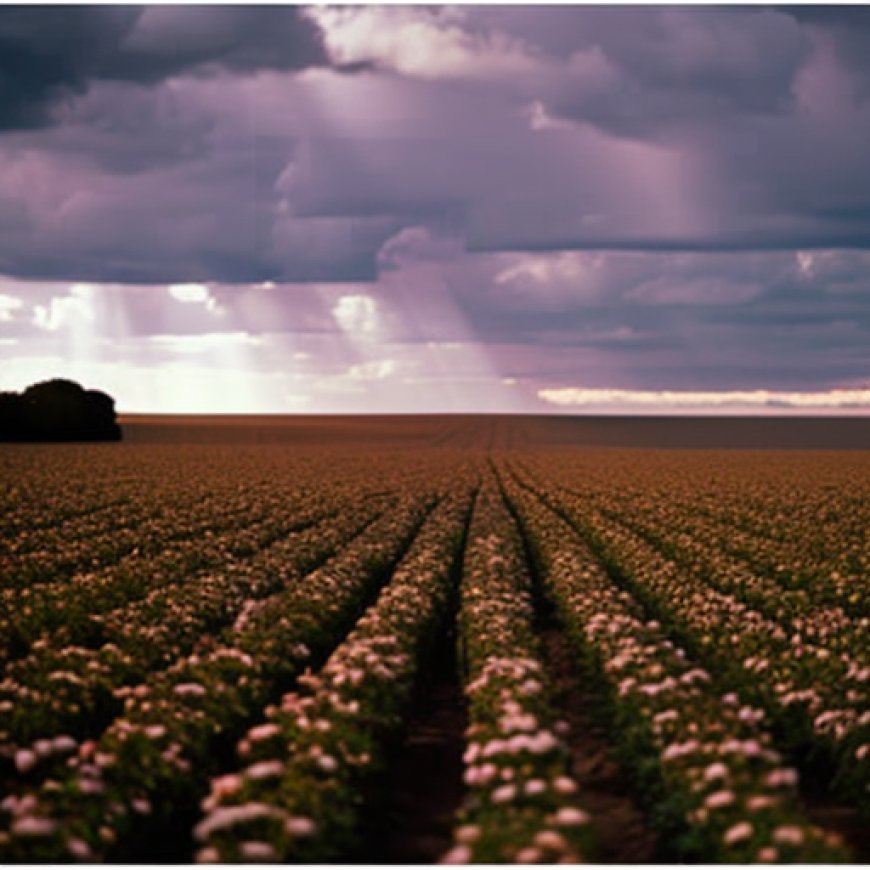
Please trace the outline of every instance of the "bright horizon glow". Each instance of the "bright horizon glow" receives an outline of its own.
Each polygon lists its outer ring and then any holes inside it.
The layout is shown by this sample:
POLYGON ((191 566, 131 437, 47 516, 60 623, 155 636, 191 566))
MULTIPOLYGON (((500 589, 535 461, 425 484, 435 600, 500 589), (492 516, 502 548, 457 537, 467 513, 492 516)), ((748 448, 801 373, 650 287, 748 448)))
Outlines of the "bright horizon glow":
POLYGON ((562 388, 538 390, 538 395, 543 401, 562 406, 580 407, 595 406, 670 409, 680 408, 691 409, 751 408, 800 409, 870 410, 870 389, 834 389, 822 392, 810 392, 765 390, 695 391, 562 388))

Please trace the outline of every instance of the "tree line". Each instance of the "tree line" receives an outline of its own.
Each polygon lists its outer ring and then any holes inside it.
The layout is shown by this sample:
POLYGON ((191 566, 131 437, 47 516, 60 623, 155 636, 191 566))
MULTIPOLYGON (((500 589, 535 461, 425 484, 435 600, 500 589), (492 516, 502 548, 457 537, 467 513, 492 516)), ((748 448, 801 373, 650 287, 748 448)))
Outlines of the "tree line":
POLYGON ((47 442, 70 441, 119 441, 123 435, 117 422, 114 399, 102 391, 85 389, 73 380, 53 379, 29 386, 23 392, 0 392, 0 441, 38 441, 47 442))

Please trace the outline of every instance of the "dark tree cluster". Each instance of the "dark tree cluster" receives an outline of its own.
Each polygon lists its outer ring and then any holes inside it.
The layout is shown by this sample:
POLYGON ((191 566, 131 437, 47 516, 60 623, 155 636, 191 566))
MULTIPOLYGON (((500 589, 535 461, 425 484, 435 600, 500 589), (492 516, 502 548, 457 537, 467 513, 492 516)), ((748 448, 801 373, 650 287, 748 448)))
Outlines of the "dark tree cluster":
POLYGON ((64 379, 54 379, 29 386, 22 393, 0 392, 0 441, 37 441, 46 442, 69 441, 118 441, 123 436, 116 419, 114 398, 98 390, 86 390, 75 382, 64 379))

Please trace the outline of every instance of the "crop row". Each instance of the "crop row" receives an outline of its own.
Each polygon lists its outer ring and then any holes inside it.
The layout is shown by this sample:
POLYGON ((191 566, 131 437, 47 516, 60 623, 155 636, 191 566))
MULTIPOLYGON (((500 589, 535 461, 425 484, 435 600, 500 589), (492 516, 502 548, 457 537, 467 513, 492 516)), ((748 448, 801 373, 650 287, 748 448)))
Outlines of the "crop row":
POLYGON ((197 860, 214 862, 262 860, 313 863, 342 860, 361 853, 361 825, 371 784, 384 771, 391 743, 400 732, 415 684, 445 617, 451 597, 452 576, 471 499, 470 485, 447 499, 430 515, 387 585, 319 672, 300 677, 298 687, 266 710, 265 718, 250 729, 237 748, 243 768, 214 780, 195 834, 202 846, 197 860))
MULTIPOLYGON (((870 617, 853 618, 838 605, 824 602, 824 597, 803 589, 785 589, 777 580, 752 570, 743 562, 731 556, 716 546, 716 539, 703 528, 692 533, 673 522, 666 524, 623 508, 620 512, 603 511, 604 515, 640 535, 664 555, 722 592, 733 595, 776 622, 789 632, 798 632, 810 642, 824 646, 833 653, 846 653, 846 664, 854 664, 859 668, 870 664, 870 617)), ((816 589, 825 585, 818 582, 816 589)))
POLYGON ((137 683, 189 652, 201 638, 222 629, 254 604, 317 567, 376 517, 376 506, 350 503, 337 517, 291 535, 257 553, 249 562, 238 561, 218 571, 205 572, 169 588, 161 587, 144 598, 109 613, 100 620, 105 643, 95 649, 38 643, 27 657, 10 665, 0 685, 0 758, 33 766, 40 758, 39 748, 56 736, 89 737, 121 710, 125 687, 137 683))
POLYGON ((97 740, 78 744, 66 764, 48 778, 23 787, 3 801, 0 817, 0 857, 16 860, 57 860, 141 857, 191 812, 229 747, 242 733, 253 715, 300 674, 304 666, 322 659, 349 628, 401 556, 433 503, 433 494, 404 495, 398 505, 302 582, 289 582, 286 588, 247 608, 231 628, 166 670, 157 673, 128 692, 122 713, 97 740))
MULTIPOLYGON (((103 523, 89 534, 77 534, 75 530, 60 529, 38 548, 26 553, 18 553, 0 569, 0 587, 22 594, 32 593, 47 584, 60 585, 76 577, 115 567, 125 559, 155 556, 171 544, 250 525, 265 524, 281 513, 281 508, 296 501, 296 495, 276 492, 254 495, 240 491, 229 498, 200 494, 196 497, 187 496, 178 504, 162 504, 155 500, 149 504, 138 502, 126 505, 124 511, 111 512, 112 521, 103 523)), ((300 493, 300 502, 305 503, 305 493, 300 493)))
POLYGON ((797 631, 788 632, 779 624, 731 595, 722 592, 665 557, 633 533, 590 510, 579 500, 563 495, 557 498, 551 489, 545 498, 568 514, 574 524, 581 529, 611 567, 635 593, 726 685, 744 692, 767 710, 783 734, 784 745, 797 756, 822 752, 834 763, 834 785, 851 799, 866 803, 870 771, 870 715, 868 708, 870 670, 843 652, 834 652, 818 638, 810 640, 797 631))
POLYGON ((705 670, 667 637, 659 623, 647 620, 639 603, 611 580, 572 528, 530 490, 505 476, 506 489, 528 535, 547 595, 551 597, 570 638, 602 684, 612 709, 615 736, 621 745, 625 763, 635 771, 656 808, 656 814, 671 831, 672 844, 682 856, 695 860, 744 862, 844 860, 844 853, 833 838, 810 825, 797 809, 795 770, 784 766, 766 728, 764 713, 750 705, 738 691, 721 696, 705 670))
MULTIPOLYGON (((174 586, 194 574, 217 568, 249 556, 277 540, 322 518, 332 509, 320 499, 312 499, 289 509, 277 502, 271 514, 265 513, 252 522, 229 521, 203 516, 198 523, 183 523, 189 532, 150 556, 134 552, 119 563, 104 570, 80 575, 72 582, 47 583, 19 590, 2 590, 0 598, 6 606, 0 618, 0 659, 22 657, 36 640, 56 635, 52 645, 96 645, 103 639, 103 627, 98 617, 157 590, 174 586)), ((162 522, 171 525, 180 521, 169 517, 162 522)))
POLYGON ((753 571, 744 561, 728 554, 719 545, 714 529, 664 500, 652 498, 636 499, 616 498, 613 493, 591 493, 578 482, 569 479, 568 483, 551 483, 550 491, 555 494, 561 492, 577 505, 581 504, 584 515, 600 514, 607 521, 624 527, 628 533, 636 533, 668 559, 719 591, 736 597, 780 625, 787 631, 827 649, 830 653, 844 655, 843 663, 858 670, 870 664, 870 617, 855 619, 835 603, 824 604, 825 594, 816 594, 825 584, 818 582, 812 592, 802 588, 784 588, 779 579, 753 571))
POLYGON ((802 590, 814 601, 841 607, 858 618, 870 613, 870 555, 865 534, 870 519, 860 460, 832 462, 820 455, 787 460, 769 454, 736 459, 704 454, 693 464, 684 453, 672 460, 644 458, 633 464, 602 462, 596 470, 572 461, 568 466, 574 473, 566 474, 566 463, 535 463, 545 475, 582 492, 584 500, 605 510, 615 509, 643 517, 659 531, 693 535, 714 552, 727 554, 748 564, 753 570, 791 590, 802 590))
POLYGON ((820 552, 814 539, 818 530, 811 528, 804 534, 794 533, 788 540, 772 539, 761 533, 749 533, 735 526, 721 523, 679 508, 662 511, 660 505, 645 504, 639 513, 646 515, 647 529, 653 528, 664 544, 666 539, 660 537, 666 529, 669 534, 667 543, 676 536, 683 542, 716 554, 719 563, 727 563, 727 570, 764 576, 767 584, 776 583, 786 594, 786 598, 797 603, 800 609, 826 609, 839 621, 836 611, 841 609, 867 626, 870 622, 866 616, 870 611, 870 584, 865 582, 870 563, 864 546, 859 554, 851 550, 843 541, 842 529, 824 530, 838 548, 835 553, 820 552))
POLYGON ((557 721, 535 628, 531 584, 516 527, 490 474, 478 496, 468 536, 462 579, 459 625, 469 711, 464 775, 467 791, 454 833, 454 846, 443 859, 448 862, 577 863, 592 856, 589 817, 577 800, 578 785, 572 777, 565 722, 557 721))

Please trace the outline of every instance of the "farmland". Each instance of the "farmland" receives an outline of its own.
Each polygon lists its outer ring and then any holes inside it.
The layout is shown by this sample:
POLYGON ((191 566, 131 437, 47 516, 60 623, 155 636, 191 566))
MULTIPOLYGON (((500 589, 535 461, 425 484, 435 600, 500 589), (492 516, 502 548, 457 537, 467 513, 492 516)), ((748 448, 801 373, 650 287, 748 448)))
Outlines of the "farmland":
MULTIPOLYGON (((140 419, 124 444, 11 445, 0 452, 0 793, 0 860, 52 862, 602 862, 663 861, 831 863, 869 860, 864 820, 870 801, 870 451, 662 449, 666 425, 643 446, 579 436, 562 421, 455 418, 331 421, 313 418, 292 424, 180 425, 140 419)), ((831 432, 817 426, 798 447, 830 446, 831 432)), ((695 440, 710 449, 710 427, 695 440)))

